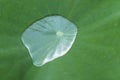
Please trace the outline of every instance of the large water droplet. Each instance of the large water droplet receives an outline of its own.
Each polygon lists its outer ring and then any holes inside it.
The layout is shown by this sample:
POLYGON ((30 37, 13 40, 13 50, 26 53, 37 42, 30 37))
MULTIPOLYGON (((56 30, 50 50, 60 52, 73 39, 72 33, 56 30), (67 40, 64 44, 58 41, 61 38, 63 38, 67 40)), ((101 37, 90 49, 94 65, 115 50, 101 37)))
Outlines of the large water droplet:
POLYGON ((46 17, 32 24, 29 28, 25 30, 22 36, 22 40, 24 44, 28 50, 33 61, 33 64, 36 66, 41 66, 48 62, 49 62, 61 56, 62 56, 68 52, 68 51, 71 47, 75 39, 77 33, 77 29, 76 27, 73 23, 61 16, 48 16, 50 17, 46 17))

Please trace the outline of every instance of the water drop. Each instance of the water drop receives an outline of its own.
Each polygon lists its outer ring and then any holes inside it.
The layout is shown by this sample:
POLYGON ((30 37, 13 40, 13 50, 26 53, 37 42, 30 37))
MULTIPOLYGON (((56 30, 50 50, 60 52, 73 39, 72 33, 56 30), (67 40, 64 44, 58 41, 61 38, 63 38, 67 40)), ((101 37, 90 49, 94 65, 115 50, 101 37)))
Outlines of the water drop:
POLYGON ((73 43, 76 37, 77 31, 77 29, 75 25, 71 22, 65 18, 61 16, 50 16, 46 17, 38 21, 37 21, 34 23, 28 28, 24 31, 22 37, 21 36, 23 43, 28 50, 31 57, 33 61, 33 64, 38 67, 43 65, 61 56, 65 55, 72 46, 73 43))

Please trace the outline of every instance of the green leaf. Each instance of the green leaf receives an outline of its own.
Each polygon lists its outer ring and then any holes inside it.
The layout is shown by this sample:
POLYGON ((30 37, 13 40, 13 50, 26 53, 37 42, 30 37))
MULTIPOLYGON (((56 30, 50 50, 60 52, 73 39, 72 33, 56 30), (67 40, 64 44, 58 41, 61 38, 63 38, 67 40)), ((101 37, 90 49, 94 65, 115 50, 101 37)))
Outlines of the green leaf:
POLYGON ((120 78, 120 41, 120 0, 10 0, 0 0, 0 80, 119 80, 120 78), (68 53, 68 54, 49 63, 39 68, 33 66, 32 61, 27 50, 22 43, 21 38, 22 34, 24 31, 26 29, 35 21, 48 15, 55 15, 53 14, 57 14, 65 17, 77 25, 78 31, 78 35, 77 35, 75 43, 71 49, 68 53))

